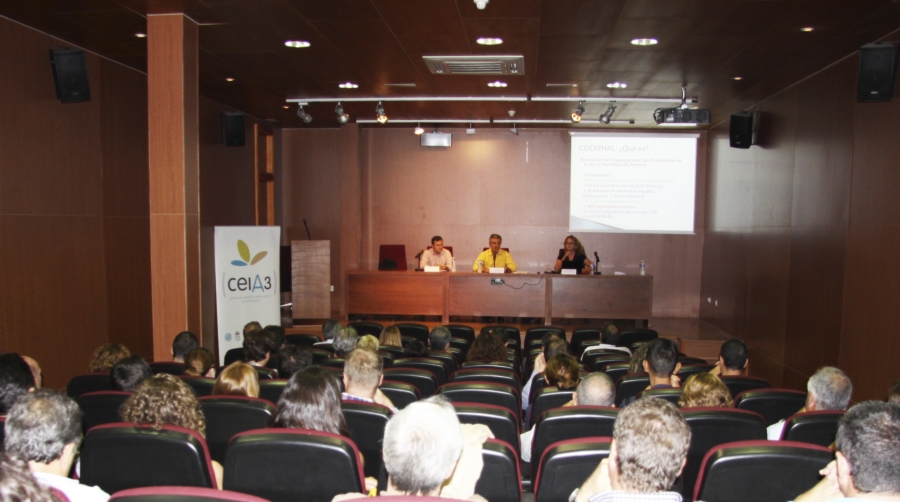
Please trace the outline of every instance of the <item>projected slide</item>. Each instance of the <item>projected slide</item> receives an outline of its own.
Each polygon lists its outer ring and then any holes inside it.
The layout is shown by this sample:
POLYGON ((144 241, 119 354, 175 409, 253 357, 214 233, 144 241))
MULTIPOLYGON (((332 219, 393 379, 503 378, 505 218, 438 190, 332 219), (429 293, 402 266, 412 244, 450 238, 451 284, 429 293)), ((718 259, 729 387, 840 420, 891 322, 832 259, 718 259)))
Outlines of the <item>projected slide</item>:
POLYGON ((695 196, 697 135, 673 134, 571 133, 570 231, 637 233, 658 233, 689 234, 694 232, 694 200, 695 196))

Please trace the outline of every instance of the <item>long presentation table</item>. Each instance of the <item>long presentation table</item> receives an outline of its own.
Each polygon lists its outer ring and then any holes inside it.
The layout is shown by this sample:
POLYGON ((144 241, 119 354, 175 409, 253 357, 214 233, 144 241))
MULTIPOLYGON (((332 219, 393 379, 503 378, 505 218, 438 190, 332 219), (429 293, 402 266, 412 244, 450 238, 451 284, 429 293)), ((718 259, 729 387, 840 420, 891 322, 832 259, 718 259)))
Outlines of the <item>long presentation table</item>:
POLYGON ((440 315, 443 323, 449 323, 451 316, 542 317, 547 326, 555 318, 619 319, 635 319, 639 325, 647 322, 652 312, 653 277, 632 275, 491 274, 467 272, 444 272, 432 273, 409 271, 347 271, 345 278, 342 318, 346 321, 351 314, 440 315), (492 284, 496 280, 502 280, 503 284, 492 284))

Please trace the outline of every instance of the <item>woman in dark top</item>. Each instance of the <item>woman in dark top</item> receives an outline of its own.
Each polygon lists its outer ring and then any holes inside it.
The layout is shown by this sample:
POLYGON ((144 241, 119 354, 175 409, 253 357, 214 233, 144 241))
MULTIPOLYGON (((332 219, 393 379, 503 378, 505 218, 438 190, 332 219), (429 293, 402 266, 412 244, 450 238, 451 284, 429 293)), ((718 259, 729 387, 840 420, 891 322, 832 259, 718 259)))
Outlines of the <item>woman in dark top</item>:
POLYGON ((574 235, 570 235, 565 238, 564 249, 559 255, 554 268, 554 272, 558 273, 563 269, 575 269, 577 274, 590 274, 591 261, 587 258, 584 248, 578 239, 574 235))

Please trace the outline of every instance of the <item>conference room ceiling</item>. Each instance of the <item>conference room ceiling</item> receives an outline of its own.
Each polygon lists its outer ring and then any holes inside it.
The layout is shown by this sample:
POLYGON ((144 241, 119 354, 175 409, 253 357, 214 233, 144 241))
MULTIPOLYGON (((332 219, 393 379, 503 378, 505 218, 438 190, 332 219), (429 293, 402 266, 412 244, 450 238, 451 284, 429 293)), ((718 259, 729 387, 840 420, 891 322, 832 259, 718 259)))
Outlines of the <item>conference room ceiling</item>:
MULTIPOLYGON (((313 103, 305 108, 315 119, 308 125, 299 121, 294 103, 285 109, 286 99, 423 96, 595 97, 680 97, 683 84, 700 107, 711 109, 713 125, 859 49, 861 45, 886 37, 900 26, 900 1, 880 0, 492 0, 480 11, 472 0, 5 0, 0 3, 0 14, 133 68, 146 72, 146 39, 134 35, 146 32, 146 14, 182 11, 201 24, 199 42, 200 94, 284 127, 337 127, 333 103, 313 103), (524 75, 433 75, 421 58, 426 55, 501 55, 524 55, 524 75), (503 45, 485 46, 476 44, 477 37, 502 37, 503 45), (643 47, 632 45, 632 38, 657 38, 658 45, 643 47), (309 40, 309 48, 286 48, 285 40, 309 40), (627 89, 607 89, 609 82, 626 82, 627 89), (506 88, 487 87, 495 79, 508 83, 506 88), (339 89, 342 82, 358 83, 357 89, 339 89), (390 87, 401 82, 416 87, 390 87), (546 84, 578 84, 563 88, 546 84)), ((389 119, 509 119, 508 110, 515 110, 515 119, 568 119, 578 102, 384 102, 389 119)), ((612 120, 635 119, 635 127, 655 126, 651 114, 661 104, 620 102, 612 120)), ((343 103, 352 119, 375 119, 375 103, 343 103)), ((595 123, 608 103, 587 104, 582 127, 595 123)))

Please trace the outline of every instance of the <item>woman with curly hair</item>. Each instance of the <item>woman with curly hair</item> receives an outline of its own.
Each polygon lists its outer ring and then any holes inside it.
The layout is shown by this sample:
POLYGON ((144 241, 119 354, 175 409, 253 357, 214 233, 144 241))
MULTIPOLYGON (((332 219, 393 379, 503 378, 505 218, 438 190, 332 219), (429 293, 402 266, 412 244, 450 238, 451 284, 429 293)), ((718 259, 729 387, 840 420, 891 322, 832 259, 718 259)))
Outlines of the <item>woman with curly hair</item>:
POLYGON ((548 385, 555 385, 560 390, 567 390, 574 389, 580 381, 580 368, 577 360, 572 356, 568 354, 557 354, 548 361, 544 373, 548 385))
POLYGON ((92 373, 109 372, 114 365, 121 360, 131 355, 129 349, 121 344, 105 344, 96 349, 92 357, 88 370, 92 373))
POLYGON ((727 387, 717 376, 707 373, 699 373, 690 376, 682 385, 682 394, 678 403, 680 408, 705 407, 731 407, 733 403, 732 397, 727 387))
POLYGON ((341 410, 341 388, 337 375, 318 366, 310 366, 294 374, 288 382, 277 403, 275 413, 270 420, 270 426, 282 428, 301 428, 343 435, 349 437, 349 432, 341 410))
POLYGON ((201 377, 214 378, 215 374, 215 357, 208 349, 200 347, 193 349, 186 354, 184 358, 185 370, 185 374, 192 376, 197 376, 201 377))
POLYGON ((575 269, 577 274, 589 274, 591 269, 591 261, 587 258, 584 247, 578 239, 573 235, 569 235, 564 240, 564 248, 559 254, 554 268, 554 272, 559 273, 564 269, 575 269))
POLYGON ((389 346, 402 347, 402 340, 400 330, 395 326, 387 326, 381 332, 379 338, 380 344, 383 346, 389 346))
POLYGON ((629 374, 640 373, 644 373, 643 366, 643 362, 646 358, 649 347, 649 343, 638 346, 635 350, 630 361, 629 370, 629 374))
POLYGON ((467 355, 467 361, 496 361, 500 362, 507 361, 507 349, 500 337, 492 332, 487 332, 476 337, 467 355))
POLYGON ((246 363, 242 362, 235 362, 224 369, 220 374, 211 392, 211 395, 231 395, 253 397, 259 397, 259 387, 257 371, 253 367, 246 363))
MULTIPOLYGON (((191 388, 179 379, 169 374, 157 374, 144 381, 120 409, 122 420, 160 430, 167 424, 193 430, 202 436, 205 436, 206 422, 198 402, 191 388)), ((218 488, 222 488, 223 468, 217 461, 212 462, 218 488)))

